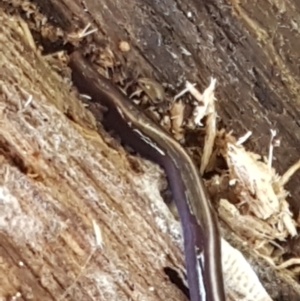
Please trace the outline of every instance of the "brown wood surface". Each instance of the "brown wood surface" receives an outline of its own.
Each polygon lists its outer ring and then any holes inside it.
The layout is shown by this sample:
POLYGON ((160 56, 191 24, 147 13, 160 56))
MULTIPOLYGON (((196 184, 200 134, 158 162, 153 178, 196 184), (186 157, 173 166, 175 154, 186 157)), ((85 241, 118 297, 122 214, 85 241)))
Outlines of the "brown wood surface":
MULTIPOLYGON (((300 115, 298 52, 300 37, 298 28, 300 24, 299 18, 300 4, 296 1, 252 1, 192 0, 176 1, 171 0, 153 1, 142 0, 121 1, 117 0, 103 1, 88 0, 84 1, 52 0, 42 5, 42 11, 57 25, 67 32, 73 32, 75 28, 83 28, 90 22, 99 30, 92 41, 97 45, 108 45, 121 60, 126 62, 126 68, 150 77, 156 78, 161 82, 166 82, 175 88, 182 87, 186 79, 197 83, 200 91, 207 86, 212 75, 218 79, 217 99, 218 112, 225 127, 240 136, 249 130, 253 131, 253 137, 249 142, 248 146, 259 153, 267 155, 269 145, 270 129, 276 129, 281 137, 281 147, 276 150, 276 167, 281 174, 293 163, 299 159, 300 135, 299 125, 300 115), (118 43, 122 40, 130 41, 131 51, 125 55, 118 51, 118 43), (191 55, 184 55, 182 48, 186 49, 191 55), (87 11, 83 11, 83 7, 87 7, 87 11), (190 11, 192 17, 187 17, 190 11)), ((293 207, 299 206, 297 200, 300 193, 300 174, 293 178, 288 187, 294 200, 293 207)))
POLYGON ((162 172, 154 165, 141 164, 141 159, 128 158, 124 150, 106 134, 98 135, 94 118, 70 92, 70 88, 34 50, 29 47, 16 18, 10 18, 1 11, 0 56, 1 123, 0 130, 1 160, 0 209, 0 300, 7 300, 108 300, 142 300, 173 300, 185 300, 183 293, 169 281, 163 270, 167 266, 179 268, 184 263, 180 249, 179 224, 174 220, 161 198, 158 190, 162 172), (93 223, 98 225, 101 234, 97 241, 93 223), (31 96, 31 103, 25 105, 31 96))
MULTIPOLYGON (((187 300, 181 291, 171 284, 163 271, 163 266, 182 267, 183 261, 180 245, 179 226, 171 217, 159 194, 161 171, 154 165, 128 156, 124 150, 104 132, 97 133, 95 120, 70 91, 70 84, 53 71, 54 67, 29 46, 18 21, 1 10, 0 49, 0 92, 1 116, 0 139, 1 150, 0 249, 0 298, 10 300, 16 296, 25 300, 90 300, 187 300), (96 244, 93 221, 100 226, 103 241, 101 245, 96 244), (144 189, 144 182, 153 183, 150 193, 144 189), (31 94, 32 100, 29 105, 25 105, 31 94)), ((47 17, 53 28, 60 28, 63 38, 50 40, 37 23, 33 34, 37 43, 42 43, 46 51, 62 47, 62 40, 71 40, 70 34, 91 22, 97 33, 87 39, 91 47, 109 47, 123 66, 122 70, 129 79, 138 74, 155 78, 172 86, 167 92, 169 98, 182 88, 186 79, 197 83, 200 90, 207 86, 212 75, 218 79, 217 104, 222 125, 240 135, 251 129, 253 136, 246 145, 259 153, 267 154, 271 127, 277 129, 281 137, 281 147, 276 149, 276 168, 282 173, 299 158, 299 79, 298 62, 299 24, 299 4, 295 1, 173 1, 138 1, 53 0, 49 1, 35 1, 41 14, 47 17), (118 44, 122 39, 129 42, 132 50, 125 54, 119 51, 118 44), (182 48, 186 49, 191 55, 184 55, 182 48)), ((274 271, 248 251, 244 250, 250 260, 258 266, 258 272, 272 297, 278 298, 282 292, 289 301, 299 289, 290 276, 274 271)), ((24 13, 31 6, 21 1, 1 1, 0 6, 14 15, 18 12, 32 25, 32 18, 24 13)), ((300 191, 300 175, 294 177, 289 186, 293 208, 298 214, 298 198, 300 191)), ((243 246, 237 239, 232 239, 237 246, 243 246)))

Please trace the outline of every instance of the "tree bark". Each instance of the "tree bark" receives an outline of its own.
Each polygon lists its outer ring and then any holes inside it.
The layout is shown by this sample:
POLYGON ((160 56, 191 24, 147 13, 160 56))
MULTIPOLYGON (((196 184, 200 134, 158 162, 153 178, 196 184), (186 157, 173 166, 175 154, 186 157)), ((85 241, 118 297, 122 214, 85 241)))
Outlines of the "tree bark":
MULTIPOLYGON (((11 298, 58 300, 70 299, 129 300, 186 300, 184 294, 171 283, 162 269, 168 267, 183 269, 180 226, 170 214, 160 195, 163 173, 157 166, 136 157, 129 156, 120 145, 101 129, 97 133, 97 121, 70 91, 70 83, 58 76, 53 67, 31 47, 22 26, 22 21, 1 11, 0 47, 1 123, 0 132, 1 166, 0 233, 0 273, 3 283, 0 287, 0 296, 3 300, 11 298)), ((276 167, 281 173, 298 159, 299 132, 299 74, 297 66, 298 14, 299 8, 297 2, 287 1, 282 4, 266 2, 202 1, 94 1, 51 0, 37 3, 40 11, 54 26, 62 29, 63 40, 71 40, 71 34, 90 23, 99 31, 86 40, 93 46, 110 48, 119 62, 125 66, 122 70, 127 78, 133 78, 138 73, 169 84, 167 99, 187 80, 198 83, 200 91, 206 87, 212 74, 220 82, 217 90, 218 110, 222 124, 228 129, 234 129, 237 136, 250 129, 254 134, 248 146, 259 153, 266 154, 269 143, 270 129, 275 127, 282 137, 282 147, 276 149, 276 167), (124 55, 117 46, 124 40, 129 41, 131 50, 124 55)), ((272 298, 287 294, 287 301, 299 297, 299 286, 288 274, 276 272, 249 250, 243 250, 249 260, 258 267, 258 272, 272 298)), ((300 192, 300 177, 296 176, 289 185, 292 196, 291 200, 294 211, 298 214, 297 196, 300 192)), ((47 44, 39 32, 46 53, 63 44, 61 40, 54 38, 54 42, 47 44)), ((242 250, 244 245, 225 228, 225 236, 242 250)), ((24 13, 26 2, 14 4, 24 13)), ((9 1, 4 1, 3 8, 10 10, 9 1)), ((29 14, 28 23, 33 24, 29 14)))

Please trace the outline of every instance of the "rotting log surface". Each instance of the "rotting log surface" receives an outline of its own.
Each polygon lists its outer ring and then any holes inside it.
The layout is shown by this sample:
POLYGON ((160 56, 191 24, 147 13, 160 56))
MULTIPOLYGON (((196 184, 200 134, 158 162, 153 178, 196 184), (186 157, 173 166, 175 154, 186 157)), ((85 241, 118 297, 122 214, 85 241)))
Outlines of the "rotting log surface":
MULTIPOLYGON (((247 146, 258 153, 267 155, 270 138, 270 129, 276 129, 281 137, 281 147, 277 148, 275 166, 279 173, 283 173, 289 166, 299 159, 300 137, 299 123, 300 113, 298 51, 300 38, 299 33, 300 22, 298 16, 300 12, 300 4, 296 1, 266 1, 186 0, 182 1, 164 0, 160 1, 140 0, 123 1, 115 0, 104 1, 86 0, 85 4, 88 11, 84 13, 81 1, 53 0, 42 6, 42 10, 57 24, 67 31, 72 32, 76 28, 83 28, 90 22, 99 29, 94 39, 96 45, 109 45, 115 54, 126 59, 126 67, 142 74, 155 77, 161 82, 166 82, 176 87, 182 87, 185 79, 198 83, 200 91, 207 86, 210 77, 215 76, 218 81, 217 96, 218 100, 217 107, 223 125, 229 130, 234 130, 237 136, 242 135, 249 130, 254 132, 247 146), (128 40, 132 48, 128 55, 119 54, 117 45, 120 40, 128 40), (183 54, 183 48, 190 52, 188 56, 183 54)), ((290 181, 288 188, 292 195, 291 201, 294 211, 298 214, 299 204, 297 200, 300 193, 300 175, 298 174, 290 181)))
POLYGON ((0 36, 0 150, 0 296, 0 300, 70 300, 142 300, 182 300, 186 300, 182 292, 175 288, 163 271, 166 266, 183 266, 183 260, 179 245, 179 224, 171 216, 159 194, 158 183, 162 173, 156 166, 144 164, 137 158, 129 158, 123 149, 104 133, 98 135, 94 118, 75 97, 70 94, 70 86, 52 71, 43 58, 35 53, 19 33, 21 29, 16 18, 9 18, 0 10, 1 29, 0 36), (151 190, 151 200, 147 189, 151 190), (143 263, 140 258, 148 258, 143 263))
MULTIPOLYGON (((299 73, 298 69, 299 13, 300 8, 296 1, 273 2, 261 1, 257 2, 245 1, 234 2, 216 1, 106 1, 85 0, 89 12, 83 12, 82 1, 65 1, 51 0, 41 10, 57 25, 67 32, 73 32, 75 28, 84 28, 91 20, 99 30, 93 37, 93 42, 97 45, 109 45, 115 54, 120 56, 120 60, 125 60, 128 71, 138 69, 139 73, 149 76, 153 75, 160 81, 169 83, 181 87, 185 78, 198 83, 201 91, 207 84, 211 75, 215 76, 220 84, 217 89, 218 105, 218 112, 226 129, 233 129, 237 135, 244 134, 246 130, 253 130, 253 137, 247 145, 259 153, 266 154, 269 142, 269 129, 276 128, 281 136, 281 147, 276 149, 276 160, 275 165, 279 172, 285 171, 288 166, 299 158, 299 73), (129 54, 120 54, 117 49, 117 45, 120 40, 128 40, 132 48, 129 54), (183 56, 181 46, 190 52, 191 56, 183 56), (192 17, 188 18, 188 12, 192 12, 192 17)), ((288 187, 295 201, 300 192, 299 175, 293 178, 288 187)), ((59 98, 51 96, 45 91, 55 105, 64 111, 68 101, 56 103, 59 98)), ((74 221, 82 219, 76 217, 82 209, 75 207, 75 216, 74 221)), ((79 116, 84 109, 70 115, 80 120, 79 116)), ((90 218, 87 223, 92 237, 93 233, 90 218)), ((298 206, 293 202, 294 210, 298 215, 298 206)), ((14 158, 16 150, 8 148, 14 158)), ((65 283, 60 289, 60 293, 67 287, 65 283)), ((57 82, 60 91, 66 91, 57 82)), ((96 213, 91 216, 101 219, 96 213)), ((30 73, 38 71, 30 68, 30 73)), ((83 259, 77 268, 82 267, 83 259)), ((12 162, 18 166, 21 162, 12 162)), ((34 168, 32 174, 38 174, 34 168)), ((71 97, 66 93, 66 100, 71 97)), ((4 158, 11 158, 6 153, 4 158)), ((8 241, 7 246, 14 245, 8 241)), ((98 153, 101 147, 97 145, 98 153)), ((79 275, 77 269, 74 275, 79 275)), ((117 169, 113 169, 114 176, 117 169)), ((11 83, 8 78, 7 85, 11 83)), ((22 99, 27 98, 26 93, 22 99)))

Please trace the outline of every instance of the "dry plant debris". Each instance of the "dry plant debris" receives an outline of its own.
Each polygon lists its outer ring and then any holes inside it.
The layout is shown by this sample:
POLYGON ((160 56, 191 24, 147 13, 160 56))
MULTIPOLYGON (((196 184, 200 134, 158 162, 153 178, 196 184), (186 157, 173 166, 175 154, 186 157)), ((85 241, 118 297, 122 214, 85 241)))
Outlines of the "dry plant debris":
MULTIPOLYGON (((272 165, 272 157, 274 146, 280 145, 275 138, 276 132, 271 129, 270 150, 268 160, 261 160, 261 156, 245 149, 242 145, 251 135, 251 131, 237 141, 231 133, 226 133, 225 130, 216 131, 216 123, 217 113, 215 112, 214 99, 215 80, 212 80, 210 85, 202 95, 192 84, 187 83, 187 87, 191 93, 203 105, 194 109, 195 115, 195 124, 201 125, 202 118, 206 116, 206 135, 205 142, 209 144, 204 146, 203 156, 207 159, 202 160, 200 170, 203 173, 209 161, 215 158, 217 154, 225 159, 228 168, 214 177, 214 181, 220 183, 225 179, 229 184, 235 195, 234 203, 226 199, 220 199, 218 211, 220 218, 228 224, 230 228, 242 238, 255 252, 277 268, 285 268, 291 265, 300 265, 300 260, 294 258, 283 264, 282 257, 271 257, 275 250, 281 249, 279 242, 283 242, 290 237, 294 237, 298 234, 295 226, 299 226, 293 218, 286 198, 289 194, 283 187, 300 166, 300 161, 296 163, 282 176, 278 175, 272 165)), ((226 241, 222 239, 222 250, 223 264, 226 286, 234 300, 254 301, 261 300, 272 300, 266 292, 254 272, 241 253, 237 250, 232 248, 226 241)))
POLYGON ((184 131, 182 127, 182 126, 184 122, 184 110, 185 106, 183 102, 184 101, 179 100, 178 102, 174 102, 171 107, 170 110, 170 116, 172 129, 172 133, 175 139, 179 141, 181 141, 184 137, 184 131))
MULTIPOLYGON (((288 237, 297 235, 296 227, 300 224, 293 218, 286 200, 288 193, 283 187, 300 166, 300 161, 296 163, 281 177, 271 166, 271 159, 273 151, 273 143, 270 143, 270 153, 268 162, 262 161, 260 155, 248 151, 241 145, 248 136, 237 141, 231 133, 227 133, 223 130, 217 132, 217 114, 214 103, 214 93, 216 80, 212 79, 208 88, 201 94, 192 83, 186 82, 186 89, 176 96, 170 110, 171 130, 176 140, 184 139, 184 128, 185 124, 184 115, 185 105, 182 100, 176 101, 188 91, 194 96, 198 103, 194 108, 194 116, 192 121, 195 127, 204 125, 200 122, 205 118, 204 124, 206 129, 205 142, 199 169, 202 175, 218 154, 224 158, 228 166, 228 170, 218 175, 220 183, 225 179, 230 183, 236 197, 237 202, 233 203, 225 199, 220 200, 218 212, 220 216, 230 227, 236 233, 261 256, 266 259, 277 268, 287 268, 291 265, 296 266, 295 273, 299 271, 299 260, 292 258, 284 263, 282 254, 276 253, 280 248, 279 242, 285 241, 288 237), (277 256, 273 256, 274 252, 277 256)), ((229 294, 234 300, 255 301, 264 301, 271 300, 253 271, 241 253, 222 240, 222 248, 223 264, 227 289, 229 294)), ((54 40, 60 37, 75 44, 79 42, 85 37, 94 33, 98 29, 91 29, 91 24, 73 33, 65 34, 60 30, 50 26, 44 16, 38 14, 35 5, 24 1, 24 8, 29 14, 34 16, 36 30, 38 27, 42 35, 54 40)), ((152 81, 143 79, 138 82, 144 84, 144 90, 153 102, 162 101, 165 96, 163 90, 156 85, 153 89, 152 81)), ((36 47, 27 24, 20 19, 20 29, 34 51, 40 51, 36 47)), ((114 68, 113 55, 107 48, 107 53, 102 52, 99 58, 105 68, 114 68)), ((93 219, 93 224, 97 245, 101 247, 102 243, 102 235, 100 229, 93 219)), ((33 100, 30 95, 20 110, 22 114, 33 100)), ((124 50, 128 49, 126 44, 124 50)), ((275 141, 272 136, 271 141, 275 141)))

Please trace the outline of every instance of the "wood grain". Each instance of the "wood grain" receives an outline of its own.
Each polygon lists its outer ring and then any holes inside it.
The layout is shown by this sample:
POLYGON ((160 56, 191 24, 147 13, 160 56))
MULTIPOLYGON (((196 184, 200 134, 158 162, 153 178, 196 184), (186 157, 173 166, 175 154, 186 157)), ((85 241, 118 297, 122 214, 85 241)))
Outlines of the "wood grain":
POLYGON ((0 92, 0 161, 0 273, 1 277, 0 300, 11 300, 15 298, 26 300, 139 300, 186 300, 182 292, 170 282, 162 268, 167 267, 182 268, 183 260, 180 248, 180 228, 164 204, 158 189, 163 174, 156 166, 128 156, 124 150, 105 133, 98 133, 95 119, 70 92, 70 88, 33 49, 29 48, 19 27, 18 19, 9 17, 0 10, 0 18, 3 25, 0 35, 0 92))

